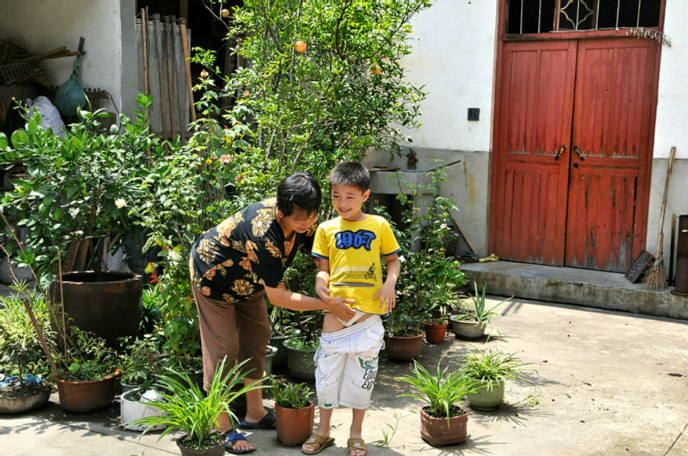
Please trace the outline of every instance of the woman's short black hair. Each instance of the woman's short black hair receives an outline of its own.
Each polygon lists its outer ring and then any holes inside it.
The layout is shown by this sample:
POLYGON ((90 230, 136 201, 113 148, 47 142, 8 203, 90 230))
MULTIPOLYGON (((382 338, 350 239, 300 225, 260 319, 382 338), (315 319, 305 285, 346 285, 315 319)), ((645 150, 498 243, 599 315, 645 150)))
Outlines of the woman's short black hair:
POLYGON ((296 172, 283 179, 278 186, 277 193, 277 208, 286 216, 291 216, 295 209, 304 211, 311 215, 319 213, 322 203, 322 194, 320 184, 311 174, 304 172, 296 172))

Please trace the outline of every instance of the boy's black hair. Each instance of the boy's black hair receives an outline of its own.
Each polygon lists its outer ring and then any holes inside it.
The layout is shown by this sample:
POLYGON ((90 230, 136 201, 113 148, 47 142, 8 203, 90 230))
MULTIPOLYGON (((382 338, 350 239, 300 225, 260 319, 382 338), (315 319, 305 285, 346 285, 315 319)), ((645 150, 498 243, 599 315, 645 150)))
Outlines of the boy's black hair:
POLYGON ((283 179, 278 186, 277 193, 277 208, 286 216, 291 216, 295 209, 307 212, 309 216, 315 214, 319 213, 322 203, 322 191, 319 183, 313 176, 308 173, 302 172, 296 172, 283 179))
POLYGON ((329 182, 330 186, 335 185, 348 185, 357 187, 363 192, 367 191, 370 187, 370 174, 365 166, 358 162, 350 161, 338 163, 329 175, 329 182))

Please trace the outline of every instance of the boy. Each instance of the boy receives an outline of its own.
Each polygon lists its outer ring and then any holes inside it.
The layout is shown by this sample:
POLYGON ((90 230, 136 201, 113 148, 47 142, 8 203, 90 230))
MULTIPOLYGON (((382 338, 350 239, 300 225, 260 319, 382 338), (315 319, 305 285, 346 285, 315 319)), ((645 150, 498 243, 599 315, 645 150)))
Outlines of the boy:
POLYGON ((343 321, 330 312, 325 313, 319 349, 316 354, 317 367, 315 372, 320 418, 318 429, 302 446, 302 453, 316 454, 335 442, 330 436, 330 420, 335 407, 352 407, 352 421, 349 433, 348 446, 349 456, 366 456, 366 447, 362 435, 362 423, 369 404, 378 365, 378 356, 383 343, 384 330, 380 316, 391 311, 395 305, 395 285, 400 271, 399 246, 387 221, 383 217, 365 214, 361 208, 370 195, 370 174, 364 166, 355 162, 344 162, 337 165, 329 176, 332 205, 340 216, 322 223, 317 230, 311 255, 318 259, 319 271, 316 277, 316 293, 321 297, 336 296, 355 300, 356 315, 348 321, 343 321), (383 284, 381 257, 386 261, 387 276, 383 284))

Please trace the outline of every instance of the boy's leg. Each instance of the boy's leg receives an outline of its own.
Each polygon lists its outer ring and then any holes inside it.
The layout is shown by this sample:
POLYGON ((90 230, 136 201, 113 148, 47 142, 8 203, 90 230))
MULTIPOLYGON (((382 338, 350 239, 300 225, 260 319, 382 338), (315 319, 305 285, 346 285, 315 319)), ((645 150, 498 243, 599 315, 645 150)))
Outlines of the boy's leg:
POLYGON ((367 411, 366 409, 357 409, 353 408, 352 411, 352 421, 350 429, 350 438, 362 438, 362 425, 365 415, 367 411))
MULTIPOLYGON (((320 344, 315 356, 316 360, 315 380, 317 397, 319 406, 319 422, 315 434, 325 438, 329 437, 331 428, 331 419, 334 408, 338 406, 338 400, 342 375, 346 361, 347 354, 342 352, 342 347, 336 337, 329 333, 323 333, 320 340, 320 344)), ((314 446, 307 442, 302 445, 302 450, 307 453, 314 452, 314 446)))

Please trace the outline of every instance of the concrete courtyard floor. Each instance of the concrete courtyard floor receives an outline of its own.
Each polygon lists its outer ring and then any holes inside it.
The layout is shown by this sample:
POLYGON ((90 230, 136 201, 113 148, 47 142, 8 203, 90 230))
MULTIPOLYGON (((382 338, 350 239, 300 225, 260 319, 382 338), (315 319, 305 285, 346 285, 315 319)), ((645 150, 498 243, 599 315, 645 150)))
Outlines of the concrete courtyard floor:
MULTIPOLYGON (((401 395, 409 391, 407 385, 394 379, 407 371, 407 364, 391 363, 384 354, 364 432, 369 455, 461 455, 550 456, 634 455, 673 456, 688 455, 688 327, 685 321, 516 299, 499 308, 503 315, 492 321, 502 335, 489 340, 473 342, 478 347, 497 347, 516 354, 537 370, 528 377, 536 383, 507 383, 505 403, 495 412, 479 412, 469 409, 468 439, 464 444, 440 448, 432 448, 420 438, 418 412, 421 402, 401 395), (378 446, 373 442, 386 440, 386 445, 378 446)), ((0 447, 2 454, 10 456, 35 455, 161 456, 179 454, 173 436, 167 436, 158 441, 159 433, 141 434, 120 428, 119 402, 97 413, 80 415, 65 413, 59 406, 56 393, 46 407, 24 415, 0 415, 0 447)), ((424 344, 420 362, 433 369, 437 362, 450 363, 471 349, 468 342, 456 339, 450 331, 444 343, 437 345, 424 344)), ((247 438, 258 448, 254 455, 301 455, 299 447, 287 448, 277 442, 275 431, 246 431, 247 438)), ((334 412, 332 433, 337 444, 323 451, 322 455, 345 455, 351 411, 339 410, 334 412)))

